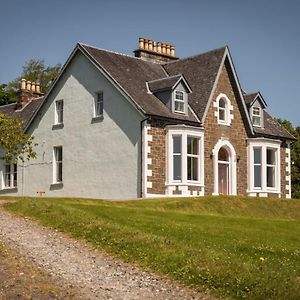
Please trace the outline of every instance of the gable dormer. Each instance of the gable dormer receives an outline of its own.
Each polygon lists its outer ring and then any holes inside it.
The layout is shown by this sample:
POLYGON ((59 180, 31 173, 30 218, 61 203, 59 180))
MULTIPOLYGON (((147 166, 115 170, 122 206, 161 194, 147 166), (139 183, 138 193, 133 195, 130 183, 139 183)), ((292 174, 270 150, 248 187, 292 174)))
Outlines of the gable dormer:
POLYGON ((183 75, 179 74, 169 77, 167 77, 147 82, 148 91, 154 95, 161 101, 175 114, 183 114, 188 115, 188 96, 192 91, 189 85, 185 79, 183 75))
POLYGON ((264 111, 267 106, 267 105, 260 92, 256 92, 258 93, 248 94, 244 95, 244 97, 252 123, 253 126, 256 127, 264 128, 264 111))

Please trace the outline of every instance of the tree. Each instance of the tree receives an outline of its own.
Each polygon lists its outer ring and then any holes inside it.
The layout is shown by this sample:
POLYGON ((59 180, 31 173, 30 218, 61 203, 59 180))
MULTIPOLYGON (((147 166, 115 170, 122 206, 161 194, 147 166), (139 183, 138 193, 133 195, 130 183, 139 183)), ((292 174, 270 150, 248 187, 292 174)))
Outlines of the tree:
POLYGON ((292 142, 291 145, 291 167, 292 189, 292 197, 300 199, 300 128, 299 126, 295 128, 293 126, 290 121, 286 120, 278 119, 276 120, 291 133, 297 140, 292 142))
POLYGON ((46 93, 49 88, 59 73, 61 68, 61 63, 54 66, 45 66, 44 60, 31 59, 24 63, 26 64, 21 68, 23 69, 20 77, 17 78, 8 84, 8 88, 15 91, 19 89, 21 80, 23 78, 30 81, 39 81, 41 88, 41 92, 46 93))
POLYGON ((3 105, 5 105, 16 101, 17 97, 17 95, 16 91, 7 88, 7 85, 3 84, 1 85, 0 83, 0 106, 3 105))
POLYGON ((0 139, 1 159, 5 160, 6 163, 13 163, 19 160, 23 161, 28 160, 32 158, 36 158, 36 153, 33 148, 38 144, 35 144, 32 137, 24 133, 21 122, 19 118, 5 115, 0 112, 0 139))

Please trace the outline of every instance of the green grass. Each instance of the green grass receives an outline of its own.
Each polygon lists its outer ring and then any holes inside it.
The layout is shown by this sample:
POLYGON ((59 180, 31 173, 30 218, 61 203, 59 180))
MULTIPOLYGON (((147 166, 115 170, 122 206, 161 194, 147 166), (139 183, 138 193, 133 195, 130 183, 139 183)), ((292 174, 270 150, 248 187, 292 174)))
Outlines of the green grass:
POLYGON ((200 290, 207 290, 216 295, 227 298, 268 299, 300 299, 300 200, 259 199, 242 197, 205 197, 203 198, 186 198, 117 202, 71 199, 48 199, 24 198, 19 202, 7 204, 7 208, 15 213, 28 216, 40 221, 44 225, 55 228, 76 238, 84 239, 96 247, 130 262, 136 263, 148 270, 167 275, 174 279, 200 290))

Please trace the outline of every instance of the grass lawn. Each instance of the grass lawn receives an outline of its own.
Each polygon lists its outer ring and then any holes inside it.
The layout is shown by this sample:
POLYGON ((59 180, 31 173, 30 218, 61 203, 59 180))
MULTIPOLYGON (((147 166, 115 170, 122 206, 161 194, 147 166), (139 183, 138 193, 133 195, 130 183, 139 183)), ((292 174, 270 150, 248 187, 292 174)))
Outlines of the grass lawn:
POLYGON ((201 198, 182 198, 116 202, 70 199, 62 199, 24 198, 19 202, 7 204, 8 209, 18 214, 29 216, 47 226, 51 226, 76 238, 84 239, 96 247, 125 260, 136 263, 149 270, 168 275, 172 278, 200 290, 208 290, 214 295, 230 298, 265 299, 300 299, 300 201, 294 200, 262 199, 239 197, 203 197, 201 198))

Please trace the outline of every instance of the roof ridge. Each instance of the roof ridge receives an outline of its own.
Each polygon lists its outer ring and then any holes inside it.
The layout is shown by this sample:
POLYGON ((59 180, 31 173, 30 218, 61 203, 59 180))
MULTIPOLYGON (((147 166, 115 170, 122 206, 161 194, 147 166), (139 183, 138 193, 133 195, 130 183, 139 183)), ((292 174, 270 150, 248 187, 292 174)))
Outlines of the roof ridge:
POLYGON ((3 105, 0 106, 0 110, 2 107, 6 107, 12 105, 16 105, 17 103, 18 102, 14 102, 12 103, 11 103, 3 105))
POLYGON ((148 63, 154 64, 156 65, 160 65, 162 64, 154 61, 147 61, 142 59, 138 57, 133 56, 128 54, 126 54, 111 50, 108 50, 106 49, 93 46, 80 42, 77 43, 82 46, 86 46, 94 49, 106 52, 111 53, 122 56, 134 59, 148 63))
POLYGON ((184 61, 185 60, 194 58, 200 56, 208 54, 212 52, 217 51, 222 49, 227 50, 225 49, 229 47, 226 44, 225 46, 211 50, 201 53, 186 57, 182 58, 181 58, 177 60, 172 61, 163 63, 162 66, 163 66, 175 63, 184 61))
POLYGON ((163 80, 167 79, 171 79, 179 76, 181 76, 179 77, 184 76, 180 73, 178 73, 178 74, 170 76, 168 76, 156 79, 149 81, 148 82, 148 83, 152 82, 150 83, 163 80))

